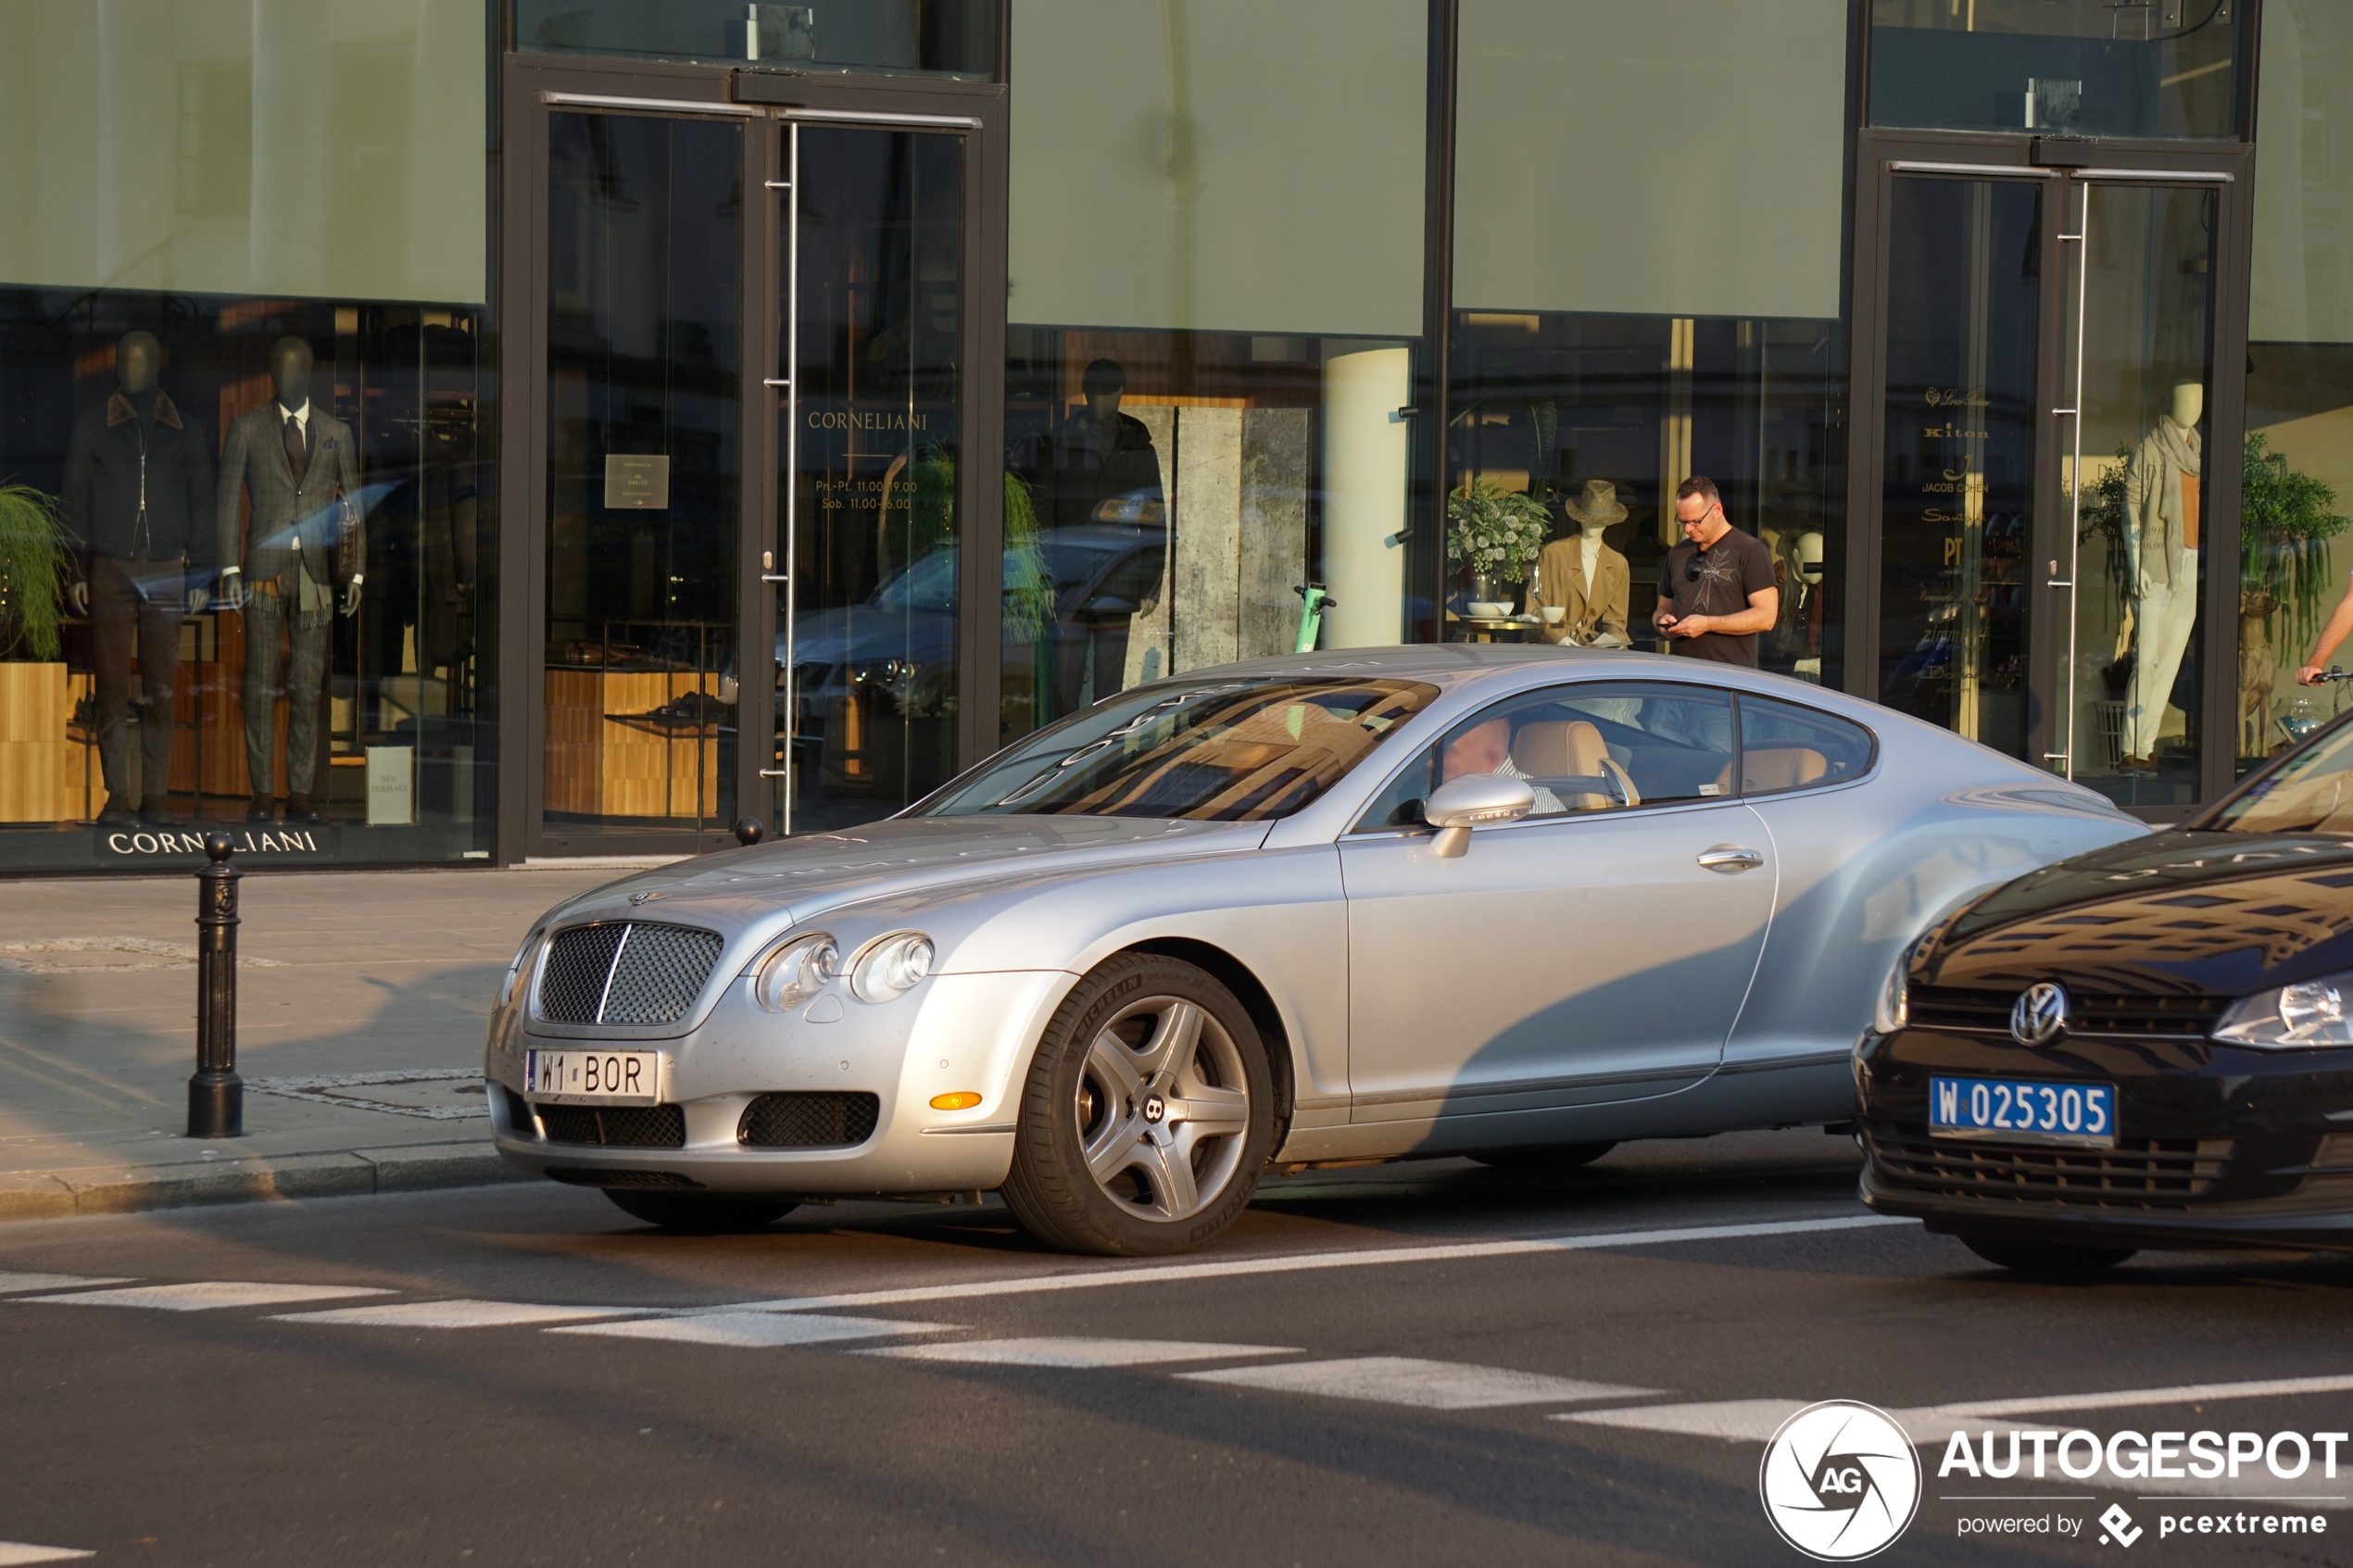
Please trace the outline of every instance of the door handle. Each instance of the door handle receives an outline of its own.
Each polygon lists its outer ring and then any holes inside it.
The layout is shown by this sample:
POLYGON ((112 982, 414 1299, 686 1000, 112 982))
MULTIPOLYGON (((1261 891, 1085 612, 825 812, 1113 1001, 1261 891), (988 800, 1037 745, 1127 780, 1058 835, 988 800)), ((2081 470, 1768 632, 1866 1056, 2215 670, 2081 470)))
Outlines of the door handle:
POLYGON ((1701 852, 1696 858, 1698 865, 1705 869, 1729 874, 1758 868, 1764 864, 1765 857, 1761 851, 1730 845, 1720 845, 1701 852))

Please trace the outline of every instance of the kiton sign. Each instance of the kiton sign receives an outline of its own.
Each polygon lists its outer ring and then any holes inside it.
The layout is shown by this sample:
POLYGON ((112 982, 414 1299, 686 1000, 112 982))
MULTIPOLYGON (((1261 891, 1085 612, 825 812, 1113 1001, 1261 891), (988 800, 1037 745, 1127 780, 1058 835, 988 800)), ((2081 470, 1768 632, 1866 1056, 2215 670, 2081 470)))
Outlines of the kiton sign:
MULTIPOLYGON (((141 828, 94 834, 98 857, 107 861, 204 858, 206 831, 141 828)), ((233 855, 240 857, 296 856, 311 857, 333 856, 339 847, 334 830, 326 827, 291 828, 249 828, 228 830, 233 855)))

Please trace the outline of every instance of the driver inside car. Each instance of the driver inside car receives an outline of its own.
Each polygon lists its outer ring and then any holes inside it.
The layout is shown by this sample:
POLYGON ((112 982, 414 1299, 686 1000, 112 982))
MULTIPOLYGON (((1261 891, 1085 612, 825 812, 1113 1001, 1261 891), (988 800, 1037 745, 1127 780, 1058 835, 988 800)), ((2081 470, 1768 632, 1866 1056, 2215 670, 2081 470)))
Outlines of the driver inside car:
POLYGON ((1468 774, 1491 773, 1529 781, 1535 796, 1534 816, 1564 814, 1566 808, 1554 793, 1516 767, 1510 757, 1511 721, 1507 716, 1498 716, 1474 725, 1446 743, 1441 755, 1440 784, 1468 774))

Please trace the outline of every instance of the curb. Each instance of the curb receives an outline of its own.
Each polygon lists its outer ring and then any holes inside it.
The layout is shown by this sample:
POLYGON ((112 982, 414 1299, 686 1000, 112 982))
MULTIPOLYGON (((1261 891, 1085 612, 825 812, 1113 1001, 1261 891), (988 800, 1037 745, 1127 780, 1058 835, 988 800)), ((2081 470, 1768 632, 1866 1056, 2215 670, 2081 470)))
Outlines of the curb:
POLYGON ((483 1143, 471 1141, 326 1153, 284 1155, 132 1167, 97 1167, 0 1175, 0 1222, 72 1217, 194 1206, 412 1192, 533 1180, 483 1143))

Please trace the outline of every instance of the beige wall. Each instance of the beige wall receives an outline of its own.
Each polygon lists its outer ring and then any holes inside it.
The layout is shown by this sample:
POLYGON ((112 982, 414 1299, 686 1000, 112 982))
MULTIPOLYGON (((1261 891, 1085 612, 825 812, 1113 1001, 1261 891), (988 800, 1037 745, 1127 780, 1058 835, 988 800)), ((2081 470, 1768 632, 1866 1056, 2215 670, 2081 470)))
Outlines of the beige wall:
POLYGON ((485 300, 485 0, 0 0, 0 282, 35 285, 469 304, 485 300))
POLYGON ((2255 200, 2256 227, 2250 338, 2257 342, 2353 343, 2353 6, 2341 0, 2266 0, 2261 47, 2255 200))

